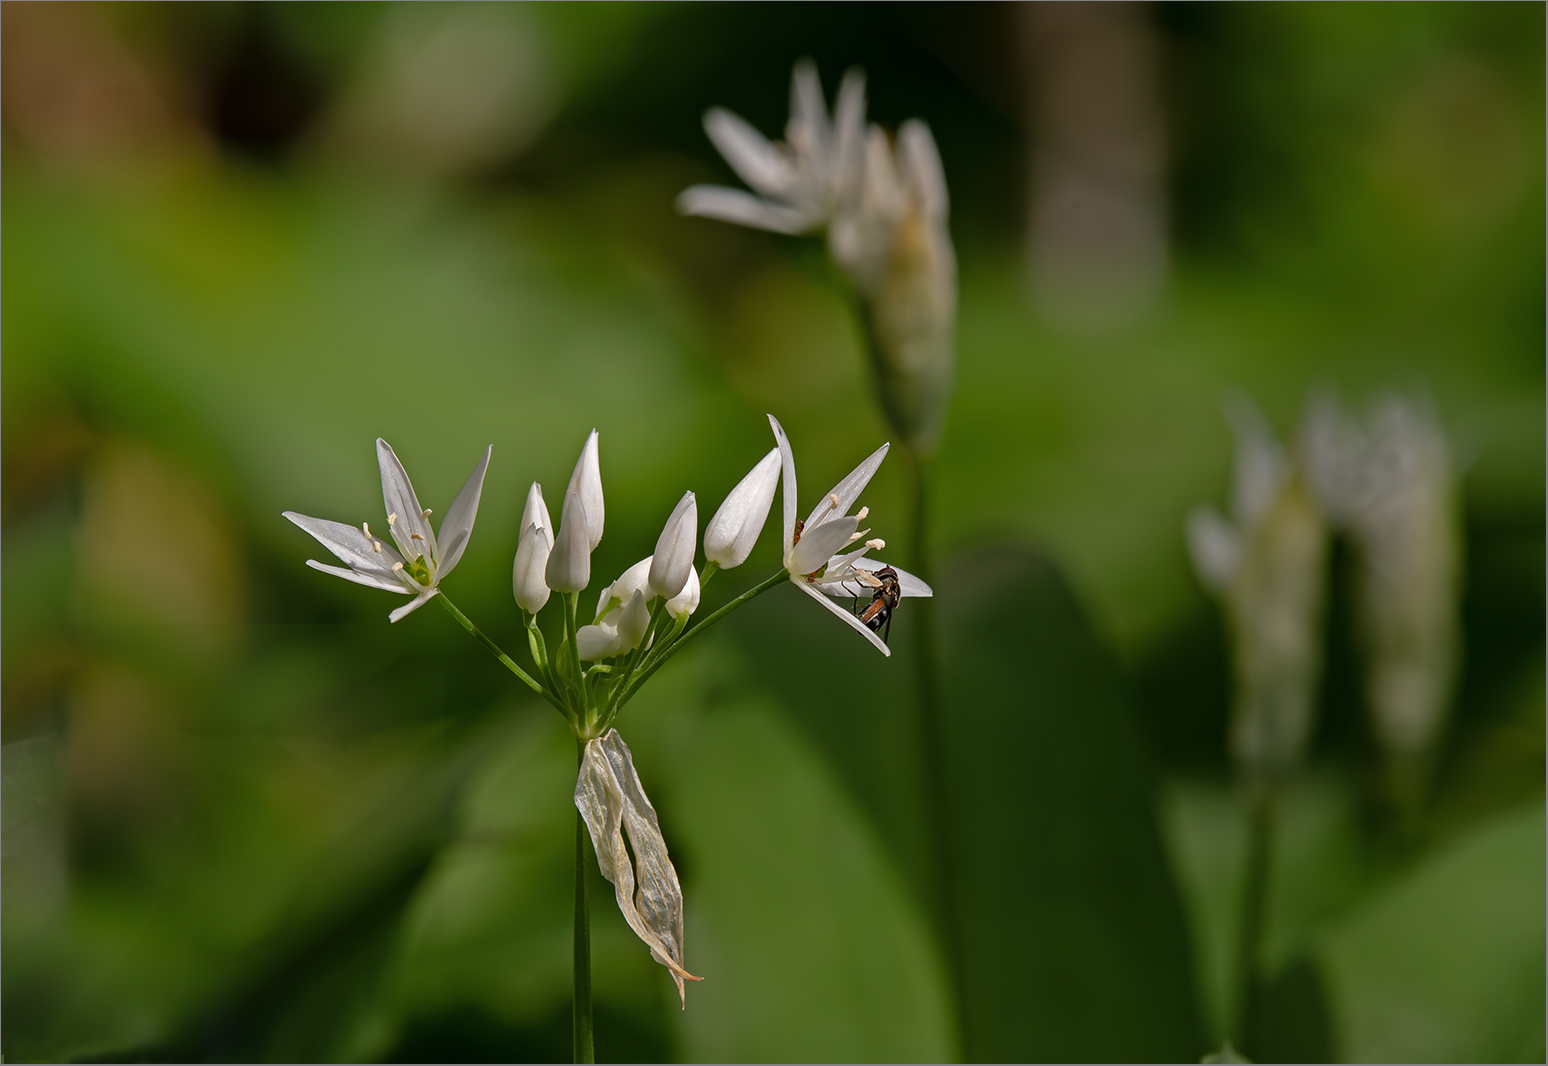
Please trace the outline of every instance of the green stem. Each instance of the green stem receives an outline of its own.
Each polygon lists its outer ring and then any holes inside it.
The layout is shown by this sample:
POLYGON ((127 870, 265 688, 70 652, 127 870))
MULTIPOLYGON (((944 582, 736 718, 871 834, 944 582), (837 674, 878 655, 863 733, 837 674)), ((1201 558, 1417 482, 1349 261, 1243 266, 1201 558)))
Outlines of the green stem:
MULTIPOLYGON (((915 678, 917 725, 931 855, 928 867, 934 874, 932 887, 938 927, 957 999, 959 1023, 966 1037, 968 999, 955 871, 958 859, 952 822, 953 810, 946 763, 947 743, 939 681, 935 610, 933 596, 910 601, 914 639, 912 665, 915 678)), ((928 534, 928 473, 926 459, 906 445, 902 449, 907 480, 910 527, 909 568, 926 583, 934 583, 934 570, 928 534)))
POLYGON ((1256 1053, 1257 1030, 1261 1021, 1262 974, 1261 969, 1263 943, 1266 931, 1278 800, 1277 790, 1272 784, 1254 783, 1251 787, 1247 865, 1237 961, 1237 1046, 1250 1056, 1256 1053))
POLYGON ((582 733, 589 736, 589 731, 593 725, 590 714, 590 701, 585 676, 585 672, 578 655, 577 630, 578 593, 563 593, 562 597, 564 608, 566 634, 569 645, 574 688, 578 705, 576 711, 581 723, 582 733))
POLYGON ((786 580, 788 575, 786 571, 780 570, 773 576, 739 596, 683 633, 680 638, 667 645, 658 657, 644 668, 616 702, 616 707, 619 711, 637 691, 661 666, 699 634, 729 613, 786 580))
MULTIPOLYGON (((573 1001, 572 1016, 573 1038, 573 1062, 578 1063, 595 1063, 589 919, 588 867, 586 861, 588 832, 583 818, 577 810, 576 819, 573 944, 573 1001)), ((585 741, 577 738, 578 763, 584 763, 585 741)))
POLYGON ((570 712, 558 698, 543 685, 529 675, 521 668, 452 603, 442 592, 436 597, 460 624, 481 643, 504 665, 524 683, 534 691, 546 699, 568 718, 571 717, 570 712))

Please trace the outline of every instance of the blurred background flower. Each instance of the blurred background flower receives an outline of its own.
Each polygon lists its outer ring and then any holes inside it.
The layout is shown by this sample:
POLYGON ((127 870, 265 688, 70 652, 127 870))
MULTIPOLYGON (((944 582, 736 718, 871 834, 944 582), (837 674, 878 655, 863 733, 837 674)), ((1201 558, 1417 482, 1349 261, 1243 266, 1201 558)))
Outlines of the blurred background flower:
MULTIPOLYGON (((365 441, 392 439, 424 486, 454 489, 493 441, 477 529, 446 590, 508 647, 523 625, 507 586, 529 484, 564 485, 584 431, 608 437, 608 525, 592 569, 618 575, 646 553, 683 488, 720 500, 769 448, 762 414, 773 411, 801 446, 803 479, 829 486, 888 434, 873 404, 862 332, 820 244, 677 215, 672 199, 691 184, 738 184, 699 124, 719 104, 766 132, 784 128, 791 65, 808 55, 830 89, 852 65, 866 70, 866 117, 887 129, 927 122, 944 167, 957 272, 956 383, 932 482, 946 746, 956 825, 960 958, 948 968, 930 918, 927 836, 905 655, 833 654, 832 635, 788 589, 761 598, 668 666, 622 722, 682 882, 696 994, 689 1010, 618 913, 594 909, 598 1056, 626 1060, 1194 1060, 1228 1036, 1247 820, 1227 744, 1231 673, 1220 614, 1192 573, 1182 529, 1193 504, 1221 497, 1234 447, 1218 403, 1238 386, 1288 428, 1313 387, 1332 384, 1362 413, 1387 392, 1429 396, 1449 447, 1457 604, 1425 798, 1402 834, 1382 814, 1383 731, 1366 710, 1375 608, 1363 527, 1333 522, 1317 704, 1298 776, 1285 788, 1264 932, 1261 1060, 1543 1059, 1544 13, 1539 5, 224 5, 1 5, 3 538, 3 1045, 7 1058, 554 1060, 568 1055, 573 749, 560 724, 437 610, 387 627, 375 592, 315 576, 282 512, 374 515, 376 477, 365 441)), ((781 563, 767 531, 746 562, 703 588, 711 611, 781 563)), ((885 464, 866 491, 875 514, 904 511, 904 473, 885 464)), ((912 605, 902 601, 891 647, 909 649, 912 605)))

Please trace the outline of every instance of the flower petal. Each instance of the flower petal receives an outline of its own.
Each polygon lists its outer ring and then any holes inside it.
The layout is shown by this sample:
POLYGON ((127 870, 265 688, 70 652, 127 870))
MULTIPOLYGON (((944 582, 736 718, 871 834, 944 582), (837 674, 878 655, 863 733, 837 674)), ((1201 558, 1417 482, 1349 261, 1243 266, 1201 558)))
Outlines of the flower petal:
POLYGON ((807 213, 757 197, 742 190, 710 185, 694 185, 680 193, 674 205, 681 214, 705 217, 758 229, 789 235, 799 234, 810 228, 812 221, 807 213))
POLYGON ((749 555, 765 523, 780 476, 781 456, 778 448, 774 448, 742 479, 726 498, 706 527, 704 545, 706 559, 715 562, 724 570, 741 565, 749 555))
POLYGON ((673 617, 682 618, 693 615, 700 603, 701 595, 700 579, 697 571, 690 570, 689 578, 682 591, 676 596, 665 603, 665 608, 673 617))
MULTIPOLYGON (((790 112, 789 126, 803 129, 811 142, 809 150, 820 158, 827 157, 831 140, 830 125, 819 77, 815 64, 808 57, 796 61, 792 73, 790 112)), ((791 144, 797 144, 796 138, 790 137, 791 144)))
POLYGON ((581 591, 589 585, 590 573, 590 547, 587 530, 587 514, 578 492, 573 488, 567 492, 561 514, 560 528, 545 568, 545 582, 551 590, 570 593, 581 591))
MULTIPOLYGON (((933 590, 925 581, 893 564, 891 568, 898 575, 901 597, 933 597, 933 590)), ((854 568, 875 572, 891 565, 879 559, 868 557, 853 560, 851 564, 854 568)))
POLYGON ((441 552, 437 564, 437 580, 449 574, 459 561, 466 547, 475 521, 485 475, 492 452, 492 444, 478 463, 447 511, 440 528, 441 552))
POLYGON ((802 575, 814 572, 828 563, 838 550, 850 542, 850 537, 857 531, 858 521, 853 515, 827 521, 806 529, 801 539, 790 554, 789 565, 792 574, 802 575))
POLYGON ((809 528, 830 512, 836 515, 845 515, 854 504, 885 458, 891 443, 884 443, 836 485, 817 505, 805 522, 809 528), (837 497, 837 508, 833 507, 830 497, 837 497))
POLYGON ((703 122, 706 132, 726 161, 749 186, 765 196, 780 196, 795 184, 796 174, 784 154, 767 138, 740 117, 723 108, 715 107, 706 112, 703 122))
POLYGON ((436 557, 434 532, 425 516, 408 476, 392 449, 383 439, 378 438, 376 442, 385 508, 389 517, 389 527, 392 538, 407 561, 423 555, 428 559, 436 557))
POLYGON ((578 492, 584 508, 586 527, 590 549, 594 551, 603 536, 604 522, 604 501, 599 469, 599 438, 597 429, 593 429, 584 444, 566 491, 578 492))
POLYGON ((685 980, 701 980, 683 968, 683 911, 681 887, 667 852, 655 812, 641 786, 628 749, 615 729, 586 744, 573 799, 587 825, 602 875, 615 886, 615 899, 626 921, 650 949, 652 957, 671 971, 685 1007, 685 980), (623 837, 625 831, 634 854, 633 863, 623 837), (636 868, 639 888, 635 890, 636 868))
POLYGON ((649 570, 649 592, 651 597, 659 596, 669 600, 678 595, 686 583, 693 566, 697 537, 697 520, 696 499, 693 491, 687 491, 680 500, 669 517, 658 540, 649 570))
POLYGON ((912 187, 930 220, 945 220, 949 207, 948 193, 939 152, 928 126, 922 120, 910 119, 903 123, 898 132, 898 153, 905 183, 912 187))
POLYGON ((367 538, 360 528, 337 522, 315 518, 287 511, 283 516, 311 535, 338 558, 355 569, 371 572, 380 572, 390 575, 392 564, 403 561, 390 545, 367 538), (374 546, 380 546, 379 554, 374 546))
POLYGON ((392 611, 389 615, 390 622, 395 623, 414 611, 438 594, 438 589, 431 588, 420 593, 414 600, 392 611))
POLYGON ((790 581, 808 594, 864 636, 886 656, 890 656, 890 649, 878 636, 856 618, 853 614, 832 602, 817 589, 798 576, 792 575, 790 581))
POLYGON ((1187 518, 1186 536, 1189 552, 1202 583, 1207 587, 1217 591, 1223 589, 1237 570, 1241 555, 1241 535, 1214 507, 1203 505, 1192 510, 1187 518))
POLYGON ((521 532, 513 565, 513 595, 519 606, 530 614, 535 614, 548 602, 550 590, 546 582, 546 567, 552 544, 551 534, 539 525, 528 523, 521 532))
POLYGON ((352 570, 321 563, 314 560, 307 560, 306 566, 366 586, 406 595, 411 593, 395 575, 382 576, 372 572, 352 570))
POLYGON ((529 489, 520 524, 520 528, 524 530, 530 525, 535 525, 545 531, 548 545, 551 549, 554 539, 554 527, 539 483, 533 482, 529 489))
POLYGON ((789 554, 793 542, 797 510, 797 483, 793 453, 784 430, 776 418, 771 413, 768 417, 781 456, 783 480, 783 523, 782 558, 789 554))
POLYGON ((583 661, 593 661, 617 655, 622 649, 622 643, 617 630, 612 627, 594 624, 578 627, 576 634, 576 647, 579 658, 583 661))

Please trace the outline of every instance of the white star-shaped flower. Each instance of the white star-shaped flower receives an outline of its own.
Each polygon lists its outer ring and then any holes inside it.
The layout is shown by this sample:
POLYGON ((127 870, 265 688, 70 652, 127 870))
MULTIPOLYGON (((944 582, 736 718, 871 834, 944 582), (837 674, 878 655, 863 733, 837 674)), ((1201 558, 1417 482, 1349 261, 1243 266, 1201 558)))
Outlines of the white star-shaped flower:
POLYGON ((429 520, 432 511, 422 509, 409 478, 390 446, 379 437, 376 442, 390 544, 372 534, 366 522, 358 529, 353 526, 287 511, 282 515, 313 536, 349 568, 344 568, 307 560, 309 567, 364 585, 414 597, 411 602, 390 612, 389 619, 395 623, 439 593, 438 584, 460 561, 473 528, 484 478, 493 447, 487 449, 449 508, 441 524, 439 539, 429 520))
MULTIPOLYGON (((779 449, 783 468, 783 537, 784 563, 792 582, 859 632, 885 655, 891 655, 887 644, 851 612, 834 603, 832 599, 850 599, 870 592, 881 585, 875 574, 889 565, 866 554, 885 545, 880 539, 863 540, 866 532, 858 528, 868 513, 867 507, 850 516, 847 511, 857 500, 887 454, 890 445, 882 445, 833 488, 802 523, 797 521, 797 483, 793 453, 785 433, 774 415, 768 416, 779 449), (864 540, 857 549, 847 551, 855 542, 864 540)), ((897 575, 901 597, 930 597, 934 593, 927 583, 897 567, 890 567, 897 575)))

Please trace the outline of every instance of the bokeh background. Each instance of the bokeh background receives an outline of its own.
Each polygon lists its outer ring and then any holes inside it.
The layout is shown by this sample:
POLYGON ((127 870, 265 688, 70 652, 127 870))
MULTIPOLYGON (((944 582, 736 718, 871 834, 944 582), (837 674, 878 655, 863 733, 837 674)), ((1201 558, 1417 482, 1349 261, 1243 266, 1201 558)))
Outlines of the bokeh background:
MULTIPOLYGON (((279 512, 381 521, 373 438, 392 441, 428 507, 444 508, 486 444, 495 447, 475 536, 447 591, 501 643, 521 644, 508 578, 526 484, 562 485, 586 432, 600 427, 609 523, 593 571, 604 581, 644 554, 685 487, 711 507, 770 445, 764 411, 789 429, 810 496, 884 440, 847 294, 819 245, 676 216, 672 198, 693 181, 733 181, 698 125, 707 106, 727 105, 773 135, 784 127, 791 62, 811 55, 830 89, 850 63, 865 67, 875 120, 927 119, 944 156, 960 265, 959 373, 933 503, 969 1010, 958 1023, 928 909, 924 822, 906 653, 885 660, 788 589, 761 598, 661 674, 620 720, 682 876, 688 911, 689 1009, 594 884, 598 1056, 615 1060, 1197 1060, 1226 1035, 1246 821, 1225 748, 1229 669, 1222 625, 1186 559, 1182 521, 1194 503, 1226 499, 1232 446, 1220 399, 1245 389, 1287 433, 1311 389, 1331 385, 1358 408, 1390 388, 1430 400, 1463 463, 1465 658, 1433 792, 1416 834, 1398 840, 1380 814, 1342 547, 1336 549, 1315 750, 1289 796, 1271 896, 1267 1059, 1542 1061, 1544 1054, 1544 10, 1541 4, 967 5, 3 4, 3 11, 3 1049, 7 1060, 568 1060, 573 746, 564 726, 434 607, 389 627, 390 598, 304 568, 319 549, 279 512), (1072 221, 1046 210, 1051 188, 1081 188, 1093 211, 1072 221)), ((902 472, 885 466, 868 495, 877 535, 904 540, 902 472)), ((712 607, 779 565, 768 531, 749 564, 710 586, 712 607)), ((892 644, 911 648, 906 602, 892 644)))

